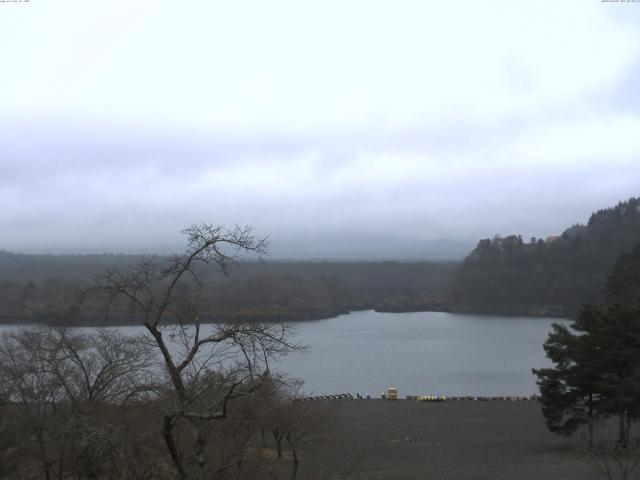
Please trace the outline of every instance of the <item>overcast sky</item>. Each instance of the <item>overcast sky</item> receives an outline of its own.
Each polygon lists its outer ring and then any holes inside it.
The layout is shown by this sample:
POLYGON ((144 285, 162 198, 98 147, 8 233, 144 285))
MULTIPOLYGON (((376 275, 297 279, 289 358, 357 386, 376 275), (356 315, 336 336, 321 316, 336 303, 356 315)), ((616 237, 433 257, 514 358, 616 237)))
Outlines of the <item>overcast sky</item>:
POLYGON ((0 248, 29 252, 152 250, 180 244, 179 229, 193 222, 254 225, 259 234, 271 236, 277 254, 334 238, 356 251, 359 240, 396 238, 403 241, 447 238, 468 241, 508 233, 545 237, 587 218, 590 212, 640 194, 640 3, 615 3, 598 0, 512 1, 224 1, 144 1, 31 0, 27 3, 0 3, 0 248))

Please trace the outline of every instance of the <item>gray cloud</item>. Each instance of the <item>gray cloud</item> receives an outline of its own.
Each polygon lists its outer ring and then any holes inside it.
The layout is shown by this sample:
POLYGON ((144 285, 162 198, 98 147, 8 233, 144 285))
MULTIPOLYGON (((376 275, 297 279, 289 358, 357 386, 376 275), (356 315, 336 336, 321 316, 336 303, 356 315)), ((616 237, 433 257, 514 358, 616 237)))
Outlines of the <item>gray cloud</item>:
POLYGON ((573 122, 574 113, 553 112, 533 118, 512 118, 487 125, 454 122, 420 130, 310 134, 249 134, 232 136, 158 132, 95 126, 84 129, 80 122, 33 131, 33 125, 8 124, 2 130, 1 198, 9 207, 0 214, 4 248, 24 250, 119 250, 162 249, 179 243, 178 229, 193 221, 251 223, 274 240, 274 251, 283 256, 299 238, 299 252, 315 250, 310 239, 332 237, 352 244, 357 237, 472 240, 502 232, 541 236, 557 232, 576 221, 585 221, 590 212, 636 194, 640 180, 635 157, 619 156, 542 162, 512 158, 508 146, 550 123, 573 122))
POLYGON ((280 256, 345 252, 381 252, 380 245, 389 245, 390 256, 427 249, 426 240, 444 238, 472 241, 498 233, 543 236, 558 232, 576 221, 585 221, 590 212, 639 193, 640 115, 640 36, 634 27, 640 10, 632 6, 545 2, 515 8, 513 4, 439 3, 409 2, 403 10, 382 2, 344 5, 334 0, 296 9, 257 5, 260 21, 249 19, 234 5, 177 10, 172 1, 142 3, 126 14, 106 2, 101 13, 64 2, 31 9, 29 25, 21 26, 9 16, 0 18, 0 42, 20 46, 0 54, 8 72, 0 92, 0 248, 36 251, 135 251, 171 248, 180 243, 179 229, 192 222, 254 224, 259 232, 273 237, 273 250, 280 256), (169 40, 165 33, 167 24, 175 25, 175 35, 169 40), (294 16, 284 22, 282 10, 294 16), (327 38, 325 24, 334 29, 327 38))

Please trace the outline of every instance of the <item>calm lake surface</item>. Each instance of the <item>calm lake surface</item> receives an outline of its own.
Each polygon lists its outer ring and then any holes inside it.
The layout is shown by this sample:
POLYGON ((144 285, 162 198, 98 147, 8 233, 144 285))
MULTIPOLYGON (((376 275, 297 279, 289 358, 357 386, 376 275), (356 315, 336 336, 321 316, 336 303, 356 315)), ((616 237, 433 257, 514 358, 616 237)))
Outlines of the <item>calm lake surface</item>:
MULTIPOLYGON (((542 347, 553 322, 569 324, 570 320, 505 316, 491 316, 434 312, 400 313, 379 313, 372 311, 359 311, 329 319, 295 323, 298 342, 308 346, 308 352, 292 354, 272 365, 273 369, 304 380, 303 391, 308 394, 360 393, 378 395, 389 386, 397 386, 400 396, 426 394, 463 395, 530 395, 538 392, 531 369, 550 365, 544 354, 542 347)), ((124 334, 142 333, 142 327, 120 327, 124 334)), ((0 326, 0 331, 17 328, 14 326, 0 326)))
POLYGON ((304 391, 316 394, 359 392, 377 395, 391 385, 397 387, 402 398, 408 394, 484 395, 530 395, 538 392, 531 369, 550 365, 544 354, 543 345, 553 322, 569 324, 570 320, 505 316, 487 316, 433 312, 403 313, 379 313, 372 311, 359 311, 325 320, 304 322, 297 324, 300 341, 309 346, 309 353, 288 356, 277 364, 278 369, 305 380, 304 391))

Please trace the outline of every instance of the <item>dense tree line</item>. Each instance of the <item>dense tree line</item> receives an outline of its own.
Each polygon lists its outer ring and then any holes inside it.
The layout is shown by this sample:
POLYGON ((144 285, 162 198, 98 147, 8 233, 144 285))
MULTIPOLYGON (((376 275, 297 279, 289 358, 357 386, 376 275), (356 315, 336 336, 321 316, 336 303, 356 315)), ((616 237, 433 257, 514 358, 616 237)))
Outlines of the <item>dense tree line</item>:
MULTIPOLYGON (((382 310, 417 310, 438 307, 449 297, 450 281, 457 263, 420 262, 273 262, 269 261, 257 262, 240 259, 227 277, 220 272, 204 272, 201 280, 204 286, 202 299, 207 316, 213 320, 233 319, 238 315, 259 320, 278 321, 323 318, 354 309, 375 308, 382 310)), ((18 321, 33 321, 56 322, 70 307, 70 301, 79 289, 88 284, 96 274, 107 268, 120 268, 145 261, 143 256, 79 256, 21 255, 0 251, 0 320, 8 323, 18 321)), ((87 323, 100 322, 99 305, 92 312, 90 306, 86 304, 84 315, 75 319, 87 323)), ((121 323, 130 321, 126 314, 120 318, 121 323)))
POLYGON ((626 252, 630 252, 640 240, 640 199, 633 198, 612 208, 598 211, 591 215, 587 225, 575 225, 569 228, 557 238, 539 239, 532 238, 527 241, 516 235, 482 240, 464 261, 455 275, 452 291, 455 308, 462 310, 489 311, 503 313, 522 313, 572 315, 581 303, 602 301, 604 281, 616 258, 626 252))
MULTIPOLYGON (((640 200, 633 198, 614 207, 594 212, 586 225, 575 224, 557 238, 525 240, 515 235, 482 240, 462 263, 414 262, 284 262, 272 261, 254 262, 241 259, 228 277, 217 271, 208 273, 201 279, 205 284, 203 303, 207 305, 206 313, 211 320, 231 319, 238 315, 263 320, 296 320, 328 317, 350 310, 371 308, 384 311, 447 310, 451 311, 574 316, 582 302, 600 302, 603 298, 602 286, 609 270, 619 255, 630 251, 640 239, 640 200)), ((0 251, 0 321, 53 321, 69 308, 67 300, 77 288, 88 282, 99 271, 145 261, 143 256, 111 255, 62 256, 44 255, 21 255, 0 251)), ((97 316, 89 314, 88 309, 83 321, 95 323, 97 316)))

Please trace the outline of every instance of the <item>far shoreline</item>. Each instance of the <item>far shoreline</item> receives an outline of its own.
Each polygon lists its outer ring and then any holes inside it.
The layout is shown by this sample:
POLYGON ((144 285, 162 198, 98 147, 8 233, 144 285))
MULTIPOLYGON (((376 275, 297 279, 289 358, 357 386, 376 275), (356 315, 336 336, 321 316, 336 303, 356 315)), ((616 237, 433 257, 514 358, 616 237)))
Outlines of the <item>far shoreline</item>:
MULTIPOLYGON (((325 313, 293 315, 289 314, 284 316, 276 314, 272 315, 239 315, 240 318, 248 322, 259 323, 276 323, 293 324, 307 322, 314 322, 331 319, 357 312, 371 311, 377 313, 392 314, 415 313, 446 313, 460 315, 495 317, 514 317, 567 320, 571 321, 575 318, 576 312, 554 312, 523 310, 508 310, 457 308, 435 308, 379 307, 368 306, 364 307, 347 308, 325 313)), ((79 327, 127 327, 140 326, 141 322, 132 321, 128 319, 115 317, 107 320, 91 320, 79 322, 51 321, 44 319, 45 315, 20 319, 12 315, 0 314, 0 326, 24 326, 79 327)), ((233 322, 239 316, 233 315, 226 315, 207 319, 200 324, 216 324, 233 322)))

